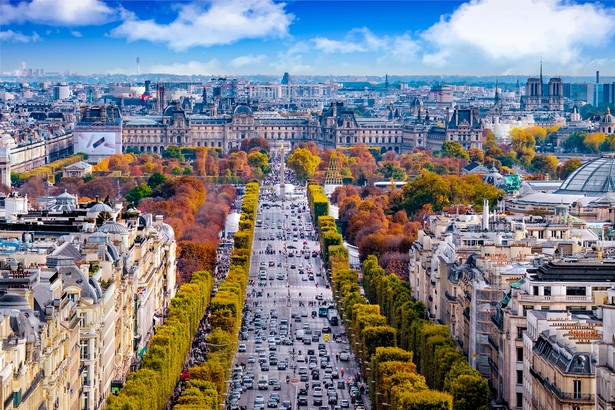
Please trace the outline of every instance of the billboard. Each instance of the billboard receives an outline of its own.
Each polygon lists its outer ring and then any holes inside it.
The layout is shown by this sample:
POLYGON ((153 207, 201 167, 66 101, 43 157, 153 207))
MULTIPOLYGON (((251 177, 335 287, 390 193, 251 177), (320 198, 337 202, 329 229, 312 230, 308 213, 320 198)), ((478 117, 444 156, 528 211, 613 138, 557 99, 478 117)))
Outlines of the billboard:
POLYGON ((121 131, 81 129, 76 126, 74 133, 74 152, 81 152, 87 154, 95 159, 99 159, 113 155, 122 153, 122 140, 121 131))

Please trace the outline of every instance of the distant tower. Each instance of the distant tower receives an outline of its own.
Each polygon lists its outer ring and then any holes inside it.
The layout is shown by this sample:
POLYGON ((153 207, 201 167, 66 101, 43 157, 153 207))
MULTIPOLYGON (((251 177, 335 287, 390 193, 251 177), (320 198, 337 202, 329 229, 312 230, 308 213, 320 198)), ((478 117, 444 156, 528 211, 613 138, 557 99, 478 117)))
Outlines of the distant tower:
POLYGON ((138 75, 142 74, 140 72, 140 57, 136 57, 136 63, 137 75, 138 75))
POLYGON ((539 87, 540 94, 538 95, 542 95, 543 85, 543 68, 542 59, 540 62, 540 89, 539 87))
POLYGON ((600 75, 599 71, 596 71, 596 84, 599 84, 600 82, 600 75))
POLYGON ((387 93, 389 90, 389 85, 388 74, 385 74, 385 89, 387 93))

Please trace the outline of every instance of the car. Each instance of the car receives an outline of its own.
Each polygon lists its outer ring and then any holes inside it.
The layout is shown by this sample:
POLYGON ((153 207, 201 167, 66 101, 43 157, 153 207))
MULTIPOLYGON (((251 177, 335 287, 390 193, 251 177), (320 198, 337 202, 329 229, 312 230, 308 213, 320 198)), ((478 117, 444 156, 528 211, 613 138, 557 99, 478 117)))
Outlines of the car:
POLYGON ((307 398, 303 397, 299 397, 297 401, 297 405, 300 406, 308 406, 308 402, 307 398))
POLYGON ((323 402, 322 397, 314 397, 313 400, 313 405, 316 406, 321 406, 323 402))
POLYGON ((261 371, 269 371, 270 367, 265 361, 264 363, 262 363, 260 367, 261 369, 261 371))
POLYGON ((331 405, 336 405, 338 403, 338 399, 337 396, 329 395, 328 398, 328 404, 331 405))
POLYGON ((348 361, 350 357, 349 353, 345 351, 344 351, 340 353, 339 358, 340 361, 348 361))
POLYGON ((344 381, 338 381, 337 384, 337 388, 341 390, 342 390, 346 389, 346 385, 344 381))
POLYGON ((251 364, 256 362, 255 356, 253 355, 249 355, 247 361, 250 365, 251 364))
POLYGON ((304 374, 300 375, 300 381, 303 382, 308 382, 309 380, 309 376, 307 374, 304 374))
POLYGON ((342 399, 340 402, 340 406, 343 408, 349 408, 350 406, 349 400, 345 399, 342 399))
POLYGON ((277 369, 281 371, 286 370, 288 366, 288 363, 285 361, 279 361, 277 365, 277 369))
POLYGON ((331 373, 332 380, 333 379, 339 379, 339 373, 335 370, 334 369, 331 373))
POLYGON ((272 387, 274 391, 278 391, 282 389, 281 383, 280 383, 276 378, 272 384, 272 387))
POLYGON ((277 408, 278 406, 278 401, 272 398, 270 398, 267 403, 267 408, 277 408))
POLYGON ((321 331, 322 331, 323 335, 325 333, 331 333, 332 331, 331 327, 327 326, 323 327, 321 331))
POLYGON ((252 379, 248 377, 244 377, 243 382, 245 389, 250 390, 254 388, 254 384, 252 379))
POLYGON ((304 387, 300 387, 298 390, 298 395, 301 396, 307 396, 308 392, 306 388, 304 387))
POLYGON ((238 352, 242 353, 243 352, 245 353, 247 351, 247 347, 246 344, 239 344, 238 348, 238 352))
POLYGON ((292 408, 292 403, 288 400, 286 400, 282 402, 279 408, 279 410, 291 410, 292 408))

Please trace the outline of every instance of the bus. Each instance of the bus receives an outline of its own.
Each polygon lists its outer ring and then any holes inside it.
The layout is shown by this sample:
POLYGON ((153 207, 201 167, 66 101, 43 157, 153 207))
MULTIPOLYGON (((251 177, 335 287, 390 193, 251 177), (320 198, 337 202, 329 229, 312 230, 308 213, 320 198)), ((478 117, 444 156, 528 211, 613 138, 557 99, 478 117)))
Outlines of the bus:
POLYGON ((320 306, 318 310, 318 316, 321 317, 328 317, 328 307, 324 306, 325 307, 320 306))

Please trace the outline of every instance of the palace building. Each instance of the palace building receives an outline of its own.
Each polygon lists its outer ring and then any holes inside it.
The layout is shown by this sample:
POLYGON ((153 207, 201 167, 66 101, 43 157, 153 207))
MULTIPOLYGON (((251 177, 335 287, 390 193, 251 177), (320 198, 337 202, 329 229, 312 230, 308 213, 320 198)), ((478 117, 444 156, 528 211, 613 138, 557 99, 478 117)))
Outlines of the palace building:
POLYGON ((195 112, 180 101, 173 101, 157 116, 130 117, 124 118, 122 130, 122 145, 124 153, 128 149, 142 152, 161 153, 170 145, 219 148, 226 151, 239 147, 242 140, 258 137, 266 139, 273 147, 284 144, 293 148, 299 143, 312 141, 324 148, 344 148, 359 144, 380 148, 383 152, 392 151, 398 154, 412 152, 417 146, 437 150, 445 140, 459 141, 464 148, 481 148, 483 127, 476 110, 457 108, 447 114, 448 120, 442 125, 420 123, 414 124, 405 124, 396 119, 376 118, 359 118, 341 102, 333 102, 319 117, 270 115, 271 113, 253 112, 249 105, 238 104, 231 115, 207 115, 202 112, 195 112))

